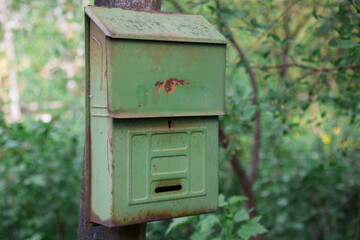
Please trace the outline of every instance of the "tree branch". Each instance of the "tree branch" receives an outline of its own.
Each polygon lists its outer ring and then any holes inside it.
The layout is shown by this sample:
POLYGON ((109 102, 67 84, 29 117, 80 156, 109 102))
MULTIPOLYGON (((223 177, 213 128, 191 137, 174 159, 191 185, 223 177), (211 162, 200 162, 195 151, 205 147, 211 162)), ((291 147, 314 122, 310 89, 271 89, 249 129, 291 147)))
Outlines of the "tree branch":
POLYGON ((355 65, 351 65, 336 67, 318 67, 320 68, 312 67, 307 65, 296 63, 291 63, 287 64, 281 64, 269 66, 260 66, 258 65, 249 67, 253 69, 259 68, 258 69, 272 70, 270 69, 279 69, 295 67, 306 69, 308 69, 315 72, 326 72, 339 70, 343 69, 346 70, 348 69, 355 70, 356 67, 360 67, 360 65, 354 66, 355 65))
MULTIPOLYGON (((284 17, 284 21, 283 26, 285 34, 285 40, 290 39, 291 35, 289 25, 291 17, 290 15, 291 13, 290 8, 291 8, 289 3, 286 4, 287 11, 288 15, 287 13, 284 17)), ((288 42, 286 42, 282 53, 282 64, 284 64, 284 65, 288 63, 288 55, 290 48, 290 43, 288 42)), ((280 75, 281 79, 284 79, 286 75, 287 71, 287 69, 286 67, 282 67, 280 70, 280 75)))
POLYGON ((353 0, 348 1, 350 2, 350 6, 351 5, 354 7, 358 14, 360 14, 360 8, 354 4, 353 0))
POLYGON ((183 13, 185 12, 181 5, 179 4, 177 0, 172 0, 170 1, 173 6, 178 12, 183 13))
MULTIPOLYGON (((221 9, 219 0, 217 0, 216 3, 218 22, 219 27, 223 32, 227 32, 226 37, 230 42, 237 52, 240 58, 245 64, 245 68, 249 78, 252 89, 253 96, 252 101, 252 105, 258 106, 258 91, 254 72, 250 65, 245 53, 239 45, 237 41, 226 24, 221 20, 221 15, 219 10, 221 9)), ((250 177, 249 183, 252 185, 255 181, 258 169, 259 155, 260 149, 261 127, 261 111, 257 108, 255 115, 255 126, 253 138, 253 144, 252 157, 251 164, 250 177)))
MULTIPOLYGON (((245 171, 236 155, 237 154, 230 154, 232 155, 231 162, 231 166, 232 166, 237 177, 244 194, 248 199, 246 202, 246 206, 248 210, 253 209, 250 213, 250 216, 253 217, 257 216, 258 214, 256 207, 256 204, 254 195, 252 191, 252 186, 247 176, 245 171)), ((229 141, 226 135, 226 134, 222 128, 220 122, 219 125, 219 144, 226 150, 228 150, 229 141)))

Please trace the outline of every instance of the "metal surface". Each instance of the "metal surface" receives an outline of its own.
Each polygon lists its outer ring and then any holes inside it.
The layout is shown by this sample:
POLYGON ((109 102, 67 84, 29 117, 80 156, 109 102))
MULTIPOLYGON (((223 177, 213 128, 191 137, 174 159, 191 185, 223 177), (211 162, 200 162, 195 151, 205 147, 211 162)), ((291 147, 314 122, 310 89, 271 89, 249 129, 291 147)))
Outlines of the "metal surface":
POLYGON ((110 115, 115 118, 135 118, 181 116, 197 116, 220 115, 224 114, 225 84, 225 45, 197 43, 196 44, 188 43, 121 40, 106 38, 107 52, 107 77, 109 89, 108 94, 108 110, 110 115))
MULTIPOLYGON (((80 240, 140 240, 145 240, 146 230, 146 224, 139 224, 123 227, 114 228, 110 228, 99 225, 89 224, 86 219, 85 208, 85 184, 82 184, 81 193, 81 197, 79 218, 78 231, 78 235, 77 239, 80 240)), ((83 170, 82 181, 84 183, 86 182, 85 175, 85 166, 83 166, 83 170)))
MULTIPOLYGON (((218 115, 223 114, 224 108, 225 74, 225 44, 204 38, 204 34, 201 30, 192 32, 193 40, 188 39, 188 32, 176 27, 177 36, 170 36, 172 32, 154 32, 145 42, 142 34, 146 30, 139 28, 130 38, 124 39, 132 29, 122 28, 119 19, 129 19, 136 25, 133 12, 124 10, 107 12, 108 8, 88 7, 86 18, 86 92, 87 130, 85 176, 87 183, 85 191, 86 221, 90 223, 96 223, 109 227, 125 226, 139 223, 216 211, 218 203, 218 115), (109 26, 122 31, 119 38, 110 37, 106 31, 109 26), (102 12, 94 14, 94 10, 102 12), (113 15, 114 19, 106 18, 113 15)), ((189 30, 187 17, 183 17, 184 28, 189 30)), ((212 27, 205 30, 218 33, 212 27)), ((158 22, 168 21, 172 24, 176 24, 164 18, 158 22)), ((178 15, 164 14, 170 18, 178 15)), ((148 16, 153 19, 158 17, 148 16)))
POLYGON ((204 17, 196 15, 190 15, 170 13, 166 13, 140 12, 125 10, 118 8, 109 8, 90 6, 85 8, 86 13, 104 33, 107 36, 112 38, 144 40, 162 41, 195 42, 221 44, 226 44, 226 40, 204 17))
POLYGON ((91 206, 90 221, 110 227, 129 225, 139 223, 216 211, 217 207, 218 185, 217 149, 218 117, 206 117, 146 119, 115 119, 108 117, 97 117, 91 119, 92 127, 91 133, 92 137, 91 188, 91 206))
POLYGON ((114 8, 118 8, 129 9, 139 11, 160 11, 161 9, 161 0, 95 0, 95 6, 104 6, 114 8))

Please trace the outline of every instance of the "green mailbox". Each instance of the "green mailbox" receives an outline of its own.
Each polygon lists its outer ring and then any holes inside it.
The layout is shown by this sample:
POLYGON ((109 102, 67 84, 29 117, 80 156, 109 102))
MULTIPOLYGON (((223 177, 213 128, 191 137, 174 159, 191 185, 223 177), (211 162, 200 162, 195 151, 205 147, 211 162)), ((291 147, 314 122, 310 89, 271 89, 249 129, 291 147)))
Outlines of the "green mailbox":
POLYGON ((88 221, 110 227, 121 226, 176 217, 212 212, 217 210, 218 202, 218 116, 224 114, 226 41, 220 33, 201 16, 166 13, 156 13, 138 12, 120 9, 90 6, 85 8, 86 18, 86 125, 87 131, 85 156, 86 160, 86 212, 88 221))

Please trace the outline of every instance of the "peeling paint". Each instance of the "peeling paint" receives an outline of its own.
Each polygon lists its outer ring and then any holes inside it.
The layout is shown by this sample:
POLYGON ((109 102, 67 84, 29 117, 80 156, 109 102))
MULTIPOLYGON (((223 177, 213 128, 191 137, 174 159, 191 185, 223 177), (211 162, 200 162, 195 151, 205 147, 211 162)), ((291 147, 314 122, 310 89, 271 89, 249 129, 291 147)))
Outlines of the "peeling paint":
POLYGON ((175 78, 171 78, 162 82, 161 81, 157 81, 155 84, 155 87, 159 88, 157 92, 157 94, 160 94, 164 88, 166 92, 166 93, 170 95, 174 93, 176 89, 176 86, 180 85, 183 86, 186 84, 188 87, 190 83, 184 80, 179 80, 175 78))

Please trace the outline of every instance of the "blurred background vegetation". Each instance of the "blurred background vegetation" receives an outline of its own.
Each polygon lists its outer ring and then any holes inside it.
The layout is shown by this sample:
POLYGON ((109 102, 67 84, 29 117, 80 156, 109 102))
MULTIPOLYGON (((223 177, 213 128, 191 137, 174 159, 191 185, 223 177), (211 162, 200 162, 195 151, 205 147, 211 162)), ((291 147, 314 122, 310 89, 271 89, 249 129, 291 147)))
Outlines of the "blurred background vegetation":
MULTIPOLYGON (((203 15, 228 38, 226 115, 221 117, 219 174, 220 182, 220 209, 218 213, 177 219, 148 224, 148 239, 247 239, 260 233, 263 239, 360 239, 359 207, 360 203, 360 65, 360 0, 189 0, 183 1, 163 0, 163 11, 203 15)), ((83 6, 94 3, 86 0, 0 0, 0 218, 0 239, 76 239, 84 138, 84 45, 83 6)))

